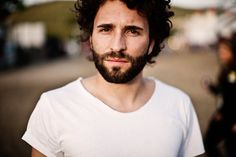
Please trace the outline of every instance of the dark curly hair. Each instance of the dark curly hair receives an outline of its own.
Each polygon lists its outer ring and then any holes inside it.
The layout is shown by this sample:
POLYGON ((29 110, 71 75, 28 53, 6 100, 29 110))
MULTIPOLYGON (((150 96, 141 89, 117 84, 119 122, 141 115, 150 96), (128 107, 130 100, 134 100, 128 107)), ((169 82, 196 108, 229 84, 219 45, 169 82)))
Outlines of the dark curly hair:
MULTIPOLYGON (((150 33, 149 34, 150 39, 154 40, 155 41, 155 45, 152 52, 147 56, 147 62, 149 63, 153 63, 156 62, 152 60, 152 58, 158 55, 162 48, 163 48, 162 43, 166 37, 167 38, 170 34, 170 30, 172 26, 172 24, 169 18, 173 16, 174 14, 170 9, 170 0, 119 0, 125 3, 129 9, 135 9, 142 16, 146 17, 148 21, 150 33)), ((104 4, 107 0, 78 0, 75 4, 75 10, 77 23, 80 25, 80 29, 82 30, 82 34, 80 36, 82 41, 87 41, 92 33, 93 29, 94 20, 98 10, 100 6, 104 4)))

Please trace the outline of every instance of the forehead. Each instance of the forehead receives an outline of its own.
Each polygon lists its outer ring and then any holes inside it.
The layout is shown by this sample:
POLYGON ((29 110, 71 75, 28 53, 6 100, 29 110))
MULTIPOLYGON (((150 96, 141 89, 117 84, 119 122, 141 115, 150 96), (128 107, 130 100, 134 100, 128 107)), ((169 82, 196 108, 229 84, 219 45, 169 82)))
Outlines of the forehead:
POLYGON ((95 17, 94 24, 97 25, 107 23, 116 24, 131 25, 137 25, 142 27, 146 27, 148 24, 147 19, 143 16, 140 15, 136 10, 132 10, 127 7, 126 4, 118 0, 108 0, 101 6, 100 7, 95 17))

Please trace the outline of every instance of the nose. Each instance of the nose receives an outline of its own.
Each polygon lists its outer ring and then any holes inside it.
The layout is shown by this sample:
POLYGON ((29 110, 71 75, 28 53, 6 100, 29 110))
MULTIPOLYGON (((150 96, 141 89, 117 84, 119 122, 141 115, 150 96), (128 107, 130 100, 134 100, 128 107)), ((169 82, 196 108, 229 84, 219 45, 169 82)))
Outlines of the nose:
POLYGON ((123 33, 118 32, 114 33, 114 34, 111 41, 110 46, 111 51, 118 52, 120 52, 126 50, 127 46, 126 48, 126 40, 124 36, 121 34, 123 33))

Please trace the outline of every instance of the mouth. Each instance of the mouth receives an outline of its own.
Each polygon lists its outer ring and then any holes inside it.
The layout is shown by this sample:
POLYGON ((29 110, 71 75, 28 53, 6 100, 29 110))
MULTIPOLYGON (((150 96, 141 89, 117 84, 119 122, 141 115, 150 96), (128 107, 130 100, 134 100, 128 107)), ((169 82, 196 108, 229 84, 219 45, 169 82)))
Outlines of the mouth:
POLYGON ((111 62, 123 63, 127 63, 130 62, 126 59, 122 58, 109 58, 107 59, 106 60, 106 61, 111 62))
POLYGON ((121 67, 126 66, 129 62, 130 64, 129 60, 128 60, 125 58, 108 58, 104 60, 108 66, 115 67, 121 67))

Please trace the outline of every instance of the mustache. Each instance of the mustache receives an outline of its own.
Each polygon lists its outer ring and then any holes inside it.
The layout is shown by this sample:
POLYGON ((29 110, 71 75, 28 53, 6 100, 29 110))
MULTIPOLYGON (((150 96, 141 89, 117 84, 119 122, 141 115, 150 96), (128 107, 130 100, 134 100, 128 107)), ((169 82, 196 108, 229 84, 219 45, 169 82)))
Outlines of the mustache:
POLYGON ((106 53, 102 55, 101 54, 101 59, 114 58, 125 59, 129 60, 133 60, 133 57, 129 55, 125 52, 122 51, 118 52, 111 51, 111 52, 106 53))

